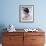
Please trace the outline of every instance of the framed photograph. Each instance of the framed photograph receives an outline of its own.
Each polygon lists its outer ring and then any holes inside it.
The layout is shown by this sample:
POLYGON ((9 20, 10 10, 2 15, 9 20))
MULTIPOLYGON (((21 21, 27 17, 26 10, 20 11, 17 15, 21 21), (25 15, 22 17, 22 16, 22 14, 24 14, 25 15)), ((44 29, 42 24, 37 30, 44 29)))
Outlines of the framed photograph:
POLYGON ((34 22, 34 5, 20 5, 19 8, 19 21, 22 22, 34 22))

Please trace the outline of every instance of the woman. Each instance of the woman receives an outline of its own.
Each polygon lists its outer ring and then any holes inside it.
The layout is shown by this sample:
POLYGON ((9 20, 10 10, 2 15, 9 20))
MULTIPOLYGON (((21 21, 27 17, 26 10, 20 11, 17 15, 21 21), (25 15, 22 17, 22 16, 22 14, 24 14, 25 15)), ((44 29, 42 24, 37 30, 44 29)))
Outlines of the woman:
POLYGON ((29 13, 29 9, 28 8, 24 8, 23 10, 24 18, 23 16, 22 20, 31 20, 31 17, 29 13))

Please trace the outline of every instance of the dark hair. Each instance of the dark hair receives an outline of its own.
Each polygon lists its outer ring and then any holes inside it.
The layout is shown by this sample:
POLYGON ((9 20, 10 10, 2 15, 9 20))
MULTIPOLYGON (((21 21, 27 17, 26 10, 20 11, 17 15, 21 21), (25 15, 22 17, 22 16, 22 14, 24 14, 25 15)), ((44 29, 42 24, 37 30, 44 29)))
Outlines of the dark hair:
POLYGON ((28 8, 24 8, 24 11, 27 13, 29 13, 29 9, 28 8))

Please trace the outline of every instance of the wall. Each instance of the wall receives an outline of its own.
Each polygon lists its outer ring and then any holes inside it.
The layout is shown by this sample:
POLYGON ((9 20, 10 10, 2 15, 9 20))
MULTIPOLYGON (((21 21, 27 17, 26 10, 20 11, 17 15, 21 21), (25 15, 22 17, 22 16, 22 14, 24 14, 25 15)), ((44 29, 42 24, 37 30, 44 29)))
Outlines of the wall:
POLYGON ((35 27, 39 27, 39 25, 42 27, 46 28, 46 21, 45 23, 46 18, 46 14, 45 11, 46 13, 46 8, 45 3, 46 5, 46 0, 45 1, 41 0, 43 1, 39 0, 2 0, 0 1, 1 3, 1 11, 0 20, 0 24, 4 24, 6 26, 10 24, 12 24, 17 28, 24 28, 35 27), (19 5, 34 5, 34 23, 20 23, 19 20, 19 5))
POLYGON ((0 0, 0 32, 3 26, 3 28, 6 26, 10 24, 12 24, 17 28, 34 28, 38 27, 42 28, 46 33, 46 7, 45 3, 46 5, 46 0, 0 0), (34 23, 20 23, 19 20, 19 5, 34 5, 34 23))

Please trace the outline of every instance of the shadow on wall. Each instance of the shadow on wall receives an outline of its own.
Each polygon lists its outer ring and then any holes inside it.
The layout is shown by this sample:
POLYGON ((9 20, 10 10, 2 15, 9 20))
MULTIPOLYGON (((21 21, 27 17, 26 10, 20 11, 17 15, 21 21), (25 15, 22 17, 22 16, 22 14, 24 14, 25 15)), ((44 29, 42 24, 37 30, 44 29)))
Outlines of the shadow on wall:
POLYGON ((0 24, 0 43, 2 43, 2 40, 3 32, 6 32, 6 29, 4 31, 4 28, 7 28, 5 26, 4 24, 0 24))

